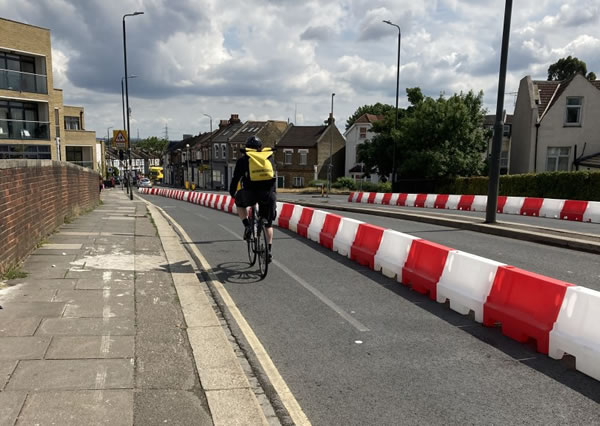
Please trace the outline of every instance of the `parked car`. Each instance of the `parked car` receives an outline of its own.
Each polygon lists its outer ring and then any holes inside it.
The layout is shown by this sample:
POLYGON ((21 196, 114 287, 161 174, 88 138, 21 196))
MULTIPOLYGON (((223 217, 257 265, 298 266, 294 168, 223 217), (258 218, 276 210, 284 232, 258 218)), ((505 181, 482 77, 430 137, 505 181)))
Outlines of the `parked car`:
POLYGON ((152 184, 151 180, 147 178, 144 178, 138 181, 138 187, 143 188, 152 188, 152 184))

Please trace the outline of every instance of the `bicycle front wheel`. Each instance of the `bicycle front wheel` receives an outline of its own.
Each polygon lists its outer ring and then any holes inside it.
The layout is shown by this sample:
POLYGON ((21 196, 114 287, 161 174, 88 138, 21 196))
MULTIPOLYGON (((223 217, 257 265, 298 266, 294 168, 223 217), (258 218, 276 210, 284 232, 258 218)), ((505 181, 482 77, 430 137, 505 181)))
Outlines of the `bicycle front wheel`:
POLYGON ((268 270, 268 247, 267 232, 266 234, 265 229, 262 225, 258 227, 257 238, 257 249, 258 263, 261 279, 263 279, 266 277, 268 270))
POLYGON ((256 239, 254 235, 250 235, 252 236, 246 241, 247 243, 248 257, 250 265, 251 267, 255 264, 257 256, 256 248, 255 245, 256 239))

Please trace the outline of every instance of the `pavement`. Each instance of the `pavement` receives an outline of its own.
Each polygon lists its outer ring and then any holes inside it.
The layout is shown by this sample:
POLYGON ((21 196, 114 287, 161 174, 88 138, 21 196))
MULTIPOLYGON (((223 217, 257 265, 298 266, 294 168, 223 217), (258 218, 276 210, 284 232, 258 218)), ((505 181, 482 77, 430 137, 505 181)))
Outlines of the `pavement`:
POLYGON ((27 273, 26 278, 0 282, 0 425, 80 425, 84 424, 139 425, 178 424, 182 425, 281 424, 221 314, 203 274, 191 260, 177 233, 158 211, 136 197, 131 202, 121 188, 103 190, 101 205, 93 211, 62 226, 27 258, 21 269, 27 273))

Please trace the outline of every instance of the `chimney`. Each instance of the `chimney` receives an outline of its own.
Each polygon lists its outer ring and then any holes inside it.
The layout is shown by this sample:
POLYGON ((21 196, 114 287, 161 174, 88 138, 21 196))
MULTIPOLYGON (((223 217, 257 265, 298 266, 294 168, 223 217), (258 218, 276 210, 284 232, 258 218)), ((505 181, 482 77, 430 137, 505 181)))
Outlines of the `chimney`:
POLYGON ((334 123, 335 122, 335 118, 334 118, 332 113, 329 113, 329 116, 326 122, 329 125, 334 123))
POLYGON ((229 123, 233 124, 238 123, 240 123, 239 115, 237 114, 231 114, 231 119, 230 117, 229 123))
POLYGON ((228 126, 229 122, 228 120, 220 120, 219 125, 219 129, 221 129, 227 126, 228 126))

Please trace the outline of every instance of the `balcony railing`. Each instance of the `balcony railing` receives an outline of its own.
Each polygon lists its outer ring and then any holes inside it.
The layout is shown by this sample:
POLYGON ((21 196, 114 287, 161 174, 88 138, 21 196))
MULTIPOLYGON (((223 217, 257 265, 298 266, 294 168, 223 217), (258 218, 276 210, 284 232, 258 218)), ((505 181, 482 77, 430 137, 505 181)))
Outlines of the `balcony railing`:
POLYGON ((73 161, 67 160, 67 162, 69 162, 85 168, 88 168, 93 169, 93 161, 73 161))
POLYGON ((25 92, 44 94, 48 94, 47 85, 47 75, 36 74, 4 69, 0 69, 0 89, 4 89, 25 92))
POLYGON ((29 140, 35 139, 40 140, 50 140, 49 128, 50 122, 34 121, 14 120, 0 119, 0 139, 6 139, 29 140))

